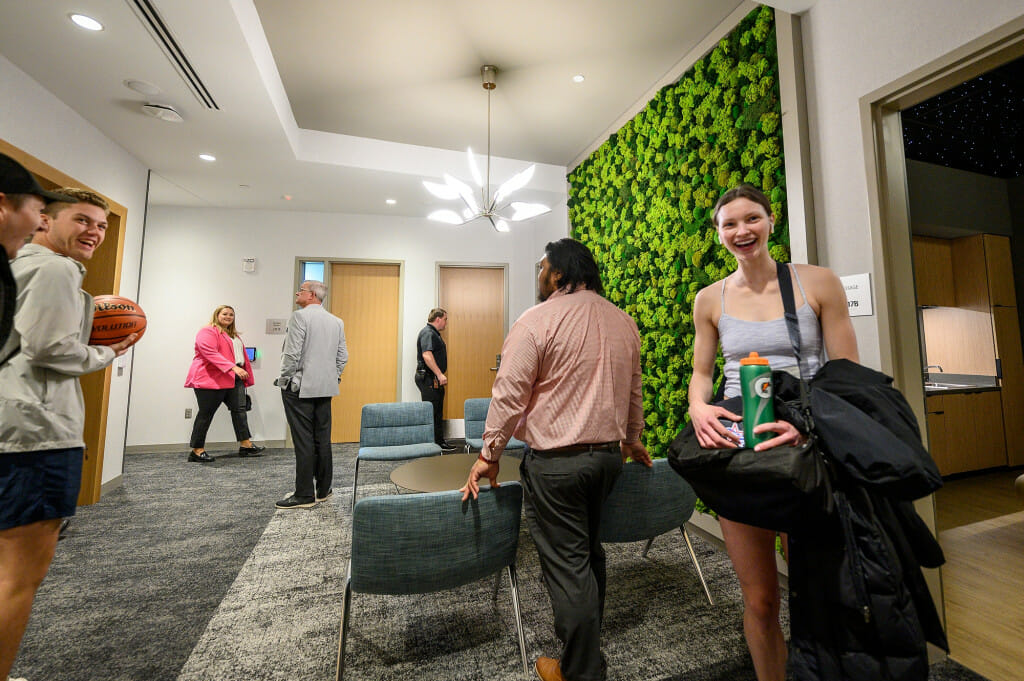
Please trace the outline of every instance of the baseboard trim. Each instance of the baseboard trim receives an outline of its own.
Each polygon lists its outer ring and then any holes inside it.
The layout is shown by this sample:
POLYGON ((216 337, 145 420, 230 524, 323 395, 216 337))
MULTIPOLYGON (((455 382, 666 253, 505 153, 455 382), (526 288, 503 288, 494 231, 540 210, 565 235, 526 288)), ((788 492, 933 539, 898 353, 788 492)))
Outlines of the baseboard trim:
MULTIPOLYGON (((154 453, 186 453, 192 450, 187 442, 166 444, 133 445, 125 447, 125 454, 154 453)), ((228 450, 237 450, 238 442, 232 441, 230 442, 207 442, 206 450, 213 452, 228 450)), ((285 440, 262 440, 258 443, 268 448, 283 448, 287 446, 285 440)))
POLYGON ((101 496, 109 493, 123 486, 124 482, 123 474, 118 474, 116 477, 106 482, 101 484, 101 496))

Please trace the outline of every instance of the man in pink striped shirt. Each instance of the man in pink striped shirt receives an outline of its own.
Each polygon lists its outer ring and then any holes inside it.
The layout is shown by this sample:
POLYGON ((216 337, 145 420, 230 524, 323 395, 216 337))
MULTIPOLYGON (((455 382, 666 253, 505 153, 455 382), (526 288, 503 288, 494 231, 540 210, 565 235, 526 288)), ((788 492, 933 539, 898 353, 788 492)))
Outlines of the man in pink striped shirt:
POLYGON ((536 672, 543 681, 604 681, 607 669, 599 645, 605 590, 605 555, 600 543, 600 511, 627 457, 651 466, 650 456, 639 439, 643 426, 639 334, 633 319, 605 299, 597 265, 586 246, 567 238, 547 244, 539 275, 540 303, 525 312, 515 323, 503 345, 501 366, 496 376, 480 454, 463 489, 464 499, 477 496, 481 477, 496 487, 500 455, 512 435, 529 444, 520 467, 527 521, 540 558, 541 567, 552 604, 556 633, 563 643, 561 659, 541 657, 536 662, 536 672))

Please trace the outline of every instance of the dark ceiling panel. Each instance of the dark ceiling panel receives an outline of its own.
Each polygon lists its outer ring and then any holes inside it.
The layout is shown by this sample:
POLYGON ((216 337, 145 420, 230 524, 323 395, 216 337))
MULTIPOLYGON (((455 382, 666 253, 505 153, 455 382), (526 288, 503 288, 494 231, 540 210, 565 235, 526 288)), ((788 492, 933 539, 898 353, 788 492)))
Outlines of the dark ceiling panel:
POLYGON ((907 158, 1001 178, 1012 178, 1024 175, 1024 57, 953 88, 902 112, 902 119, 905 154, 907 158))

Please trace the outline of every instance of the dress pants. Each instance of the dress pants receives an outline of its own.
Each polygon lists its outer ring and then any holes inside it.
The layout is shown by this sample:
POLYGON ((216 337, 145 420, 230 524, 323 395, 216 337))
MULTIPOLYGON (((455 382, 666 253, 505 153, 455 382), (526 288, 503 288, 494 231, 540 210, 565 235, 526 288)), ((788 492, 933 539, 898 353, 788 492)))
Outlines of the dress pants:
POLYGON ((296 460, 295 496, 313 498, 318 494, 323 495, 332 488, 333 462, 331 448, 331 397, 300 398, 296 392, 286 388, 281 391, 286 418, 291 430, 296 460))
POLYGON ((193 388, 199 405, 190 440, 190 447, 194 449, 204 448, 207 433, 217 410, 222 403, 227 405, 230 413, 236 439, 240 442, 249 439, 250 435, 245 408, 245 387, 241 378, 236 377, 235 387, 224 389, 209 389, 193 388))
POLYGON ((600 515, 602 506, 622 469, 621 453, 601 450, 572 454, 547 455, 527 449, 520 467, 526 519, 539 555, 542 573, 552 604, 556 636, 564 643, 560 659, 561 671, 567 681, 604 681, 607 666, 600 651, 600 635, 606 584, 605 554, 600 542, 600 515))
POLYGON ((434 436, 434 440, 436 444, 441 445, 444 439, 443 434, 443 402, 445 394, 445 388, 442 386, 435 386, 436 377, 432 374, 428 374, 423 378, 416 377, 416 384, 419 389, 422 401, 430 402, 433 408, 434 436))

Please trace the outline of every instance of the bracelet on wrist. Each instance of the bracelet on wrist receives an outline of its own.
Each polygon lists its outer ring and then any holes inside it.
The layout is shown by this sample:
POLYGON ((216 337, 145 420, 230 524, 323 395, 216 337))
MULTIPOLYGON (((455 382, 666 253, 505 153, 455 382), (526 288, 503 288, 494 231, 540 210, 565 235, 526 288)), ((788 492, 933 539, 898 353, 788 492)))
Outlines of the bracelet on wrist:
POLYGON ((482 451, 478 456, 478 460, 488 464, 496 463, 495 462, 487 459, 483 456, 482 451))

